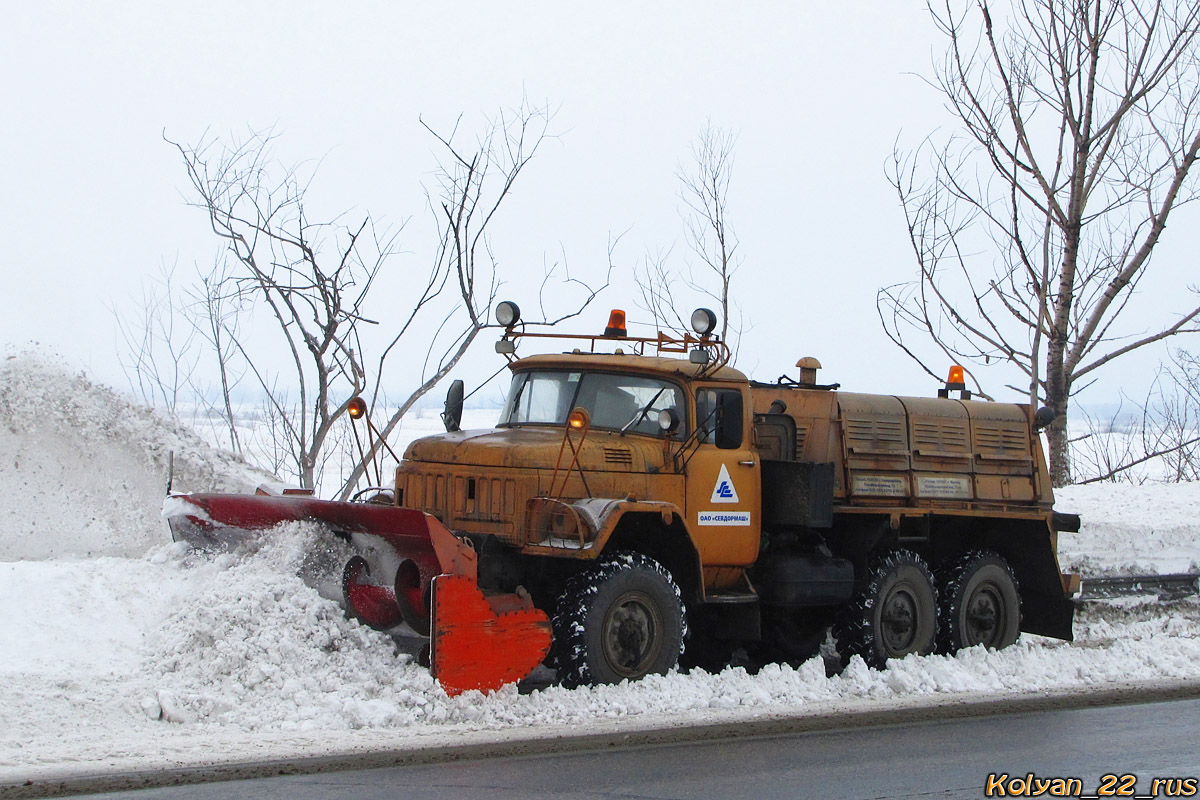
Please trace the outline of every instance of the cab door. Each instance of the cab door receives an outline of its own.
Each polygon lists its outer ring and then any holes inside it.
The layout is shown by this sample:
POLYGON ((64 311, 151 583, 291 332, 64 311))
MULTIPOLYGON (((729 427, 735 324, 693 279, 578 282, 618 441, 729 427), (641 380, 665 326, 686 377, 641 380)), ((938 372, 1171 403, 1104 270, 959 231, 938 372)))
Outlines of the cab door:
POLYGON ((696 388, 695 400, 698 446, 686 464, 688 526, 697 545, 703 567, 742 567, 752 565, 757 558, 761 539, 761 475, 759 457, 752 448, 749 402, 742 389, 716 386, 696 388))

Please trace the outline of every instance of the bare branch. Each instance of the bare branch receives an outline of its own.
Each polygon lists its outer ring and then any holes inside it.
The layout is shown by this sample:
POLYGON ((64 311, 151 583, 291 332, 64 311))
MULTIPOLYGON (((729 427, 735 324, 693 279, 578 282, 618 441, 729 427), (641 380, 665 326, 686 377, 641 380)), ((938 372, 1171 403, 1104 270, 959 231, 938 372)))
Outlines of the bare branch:
POLYGON ((1070 399, 1097 369, 1152 344, 1195 331, 1200 308, 1158 312, 1172 320, 1138 333, 1127 328, 1138 304, 1135 289, 1151 267, 1152 255, 1174 211, 1197 199, 1195 162, 1200 154, 1200 59, 1197 52, 1200 6, 1184 0, 1153 0, 1140 4, 1085 0, 1067 4, 1042 0, 1014 0, 1010 20, 993 15, 987 0, 941 0, 930 8, 935 27, 946 38, 947 50, 931 81, 959 122, 959 133, 927 140, 912 154, 895 153, 888 171, 904 210, 917 267, 913 281, 879 291, 879 316, 888 336, 928 371, 926 348, 985 367, 1002 364, 1027 376, 1030 403, 1041 397, 1059 414, 1049 431, 1051 467, 1057 484, 1071 479, 1066 427, 1070 399))

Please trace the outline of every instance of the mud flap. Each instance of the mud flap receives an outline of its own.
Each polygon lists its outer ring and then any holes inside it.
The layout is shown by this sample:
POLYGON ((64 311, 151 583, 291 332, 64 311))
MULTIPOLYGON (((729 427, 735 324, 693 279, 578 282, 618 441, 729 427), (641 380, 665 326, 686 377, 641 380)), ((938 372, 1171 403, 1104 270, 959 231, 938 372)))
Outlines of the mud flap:
POLYGON ((1067 641, 1074 641, 1073 630, 1074 602, 1060 594, 1030 593, 1022 592, 1022 615, 1021 628, 1023 632, 1051 637, 1067 641))
POLYGON ((487 692, 524 678, 544 660, 550 648, 553 631, 548 616, 534 606, 527 596, 508 594, 485 597, 472 577, 442 573, 433 579, 433 623, 430 652, 432 673, 450 697, 474 689, 487 692))

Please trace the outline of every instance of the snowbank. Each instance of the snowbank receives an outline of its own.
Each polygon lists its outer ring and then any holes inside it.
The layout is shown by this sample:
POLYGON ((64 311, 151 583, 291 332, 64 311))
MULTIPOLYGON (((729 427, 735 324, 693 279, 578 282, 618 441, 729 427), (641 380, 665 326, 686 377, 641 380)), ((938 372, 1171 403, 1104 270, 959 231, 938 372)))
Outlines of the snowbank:
POLYGON ((273 477, 251 469, 231 455, 214 450, 190 432, 80 375, 70 374, 33 356, 8 356, 0 366, 0 508, 0 560, 141 555, 168 536, 159 511, 167 482, 169 453, 174 452, 174 485, 180 491, 245 491, 273 477))
POLYGON ((1082 524, 1079 534, 1060 534, 1059 551, 1063 569, 1094 577, 1116 575, 1184 573, 1200 570, 1200 483, 1151 484, 1099 483, 1056 490, 1056 506, 1058 510, 1082 514, 1082 524))

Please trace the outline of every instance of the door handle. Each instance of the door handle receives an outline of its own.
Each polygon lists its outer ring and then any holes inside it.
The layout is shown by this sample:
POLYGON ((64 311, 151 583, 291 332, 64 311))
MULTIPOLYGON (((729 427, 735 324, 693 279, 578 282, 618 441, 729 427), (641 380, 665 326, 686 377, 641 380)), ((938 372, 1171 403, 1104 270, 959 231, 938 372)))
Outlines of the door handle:
POLYGON ((756 464, 755 460, 751 459, 752 460, 744 460, 737 462, 740 466, 752 467, 756 464))

